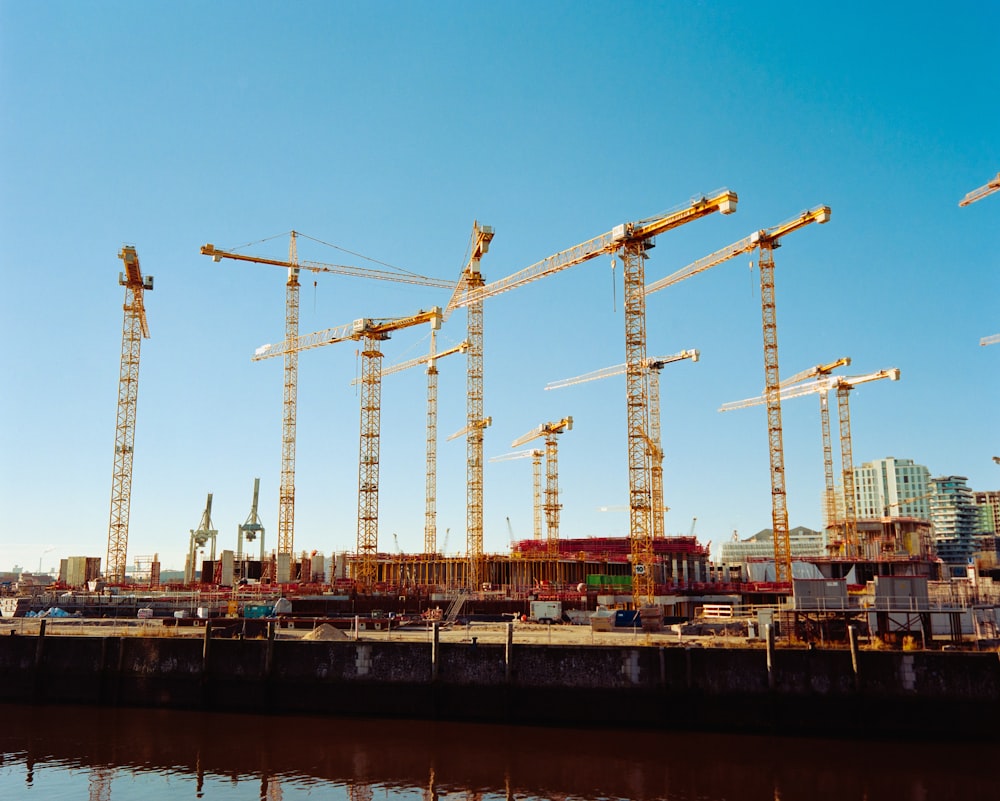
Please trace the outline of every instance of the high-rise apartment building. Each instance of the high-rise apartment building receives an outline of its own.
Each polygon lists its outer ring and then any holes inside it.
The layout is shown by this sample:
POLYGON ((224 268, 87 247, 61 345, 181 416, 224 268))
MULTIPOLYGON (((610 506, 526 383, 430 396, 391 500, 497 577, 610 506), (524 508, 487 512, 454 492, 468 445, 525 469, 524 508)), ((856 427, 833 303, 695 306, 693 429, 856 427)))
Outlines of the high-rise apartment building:
POLYGON ((930 500, 931 521, 933 525, 935 545, 939 556, 947 563, 959 565, 967 563, 975 548, 974 538, 978 532, 979 515, 975 503, 975 494, 966 484, 968 478, 961 476, 945 476, 932 478, 930 482, 932 493, 930 500))
MULTIPOLYGON (((926 520, 930 520, 930 473, 926 466, 915 464, 911 459, 887 458, 865 463, 854 469, 855 497, 856 514, 858 519, 876 519, 884 517, 911 517, 926 520)), ((837 505, 842 509, 842 501, 837 505)))

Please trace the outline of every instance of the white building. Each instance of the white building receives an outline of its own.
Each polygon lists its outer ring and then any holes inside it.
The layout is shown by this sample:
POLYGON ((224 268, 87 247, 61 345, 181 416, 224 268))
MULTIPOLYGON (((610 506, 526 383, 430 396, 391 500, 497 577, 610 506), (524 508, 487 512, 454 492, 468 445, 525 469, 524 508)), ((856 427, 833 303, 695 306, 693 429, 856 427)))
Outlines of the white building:
POLYGON ((947 563, 961 565, 967 563, 975 548, 974 536, 978 533, 979 513, 975 504, 975 495, 972 489, 967 486, 967 478, 962 476, 944 476, 930 479, 933 494, 930 500, 930 519, 934 528, 934 540, 939 555, 947 563))
MULTIPOLYGON (((720 560, 723 565, 741 565, 750 557, 774 559, 773 535, 771 529, 765 529, 745 540, 734 540, 721 543, 720 560)), ((827 555, 827 537, 825 532, 819 532, 800 526, 789 530, 789 540, 790 552, 793 557, 822 557, 827 555)))
POLYGON ((931 515, 930 496, 932 491, 929 469, 922 465, 915 464, 911 459, 887 458, 864 463, 854 469, 856 515, 858 519, 878 519, 884 517, 908 517, 929 520, 931 515))

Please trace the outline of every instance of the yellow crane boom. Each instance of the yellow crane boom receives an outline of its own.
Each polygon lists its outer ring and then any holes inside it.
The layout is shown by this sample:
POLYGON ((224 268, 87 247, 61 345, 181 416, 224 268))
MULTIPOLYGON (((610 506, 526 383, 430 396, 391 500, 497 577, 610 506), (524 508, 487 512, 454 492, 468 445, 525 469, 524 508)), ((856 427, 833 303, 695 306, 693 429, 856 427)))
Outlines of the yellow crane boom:
POLYGON ((1000 190, 1000 172, 993 178, 987 184, 969 192, 964 197, 958 204, 961 207, 967 206, 1000 190))
POLYGON ((380 448, 381 364, 382 355, 377 343, 388 338, 393 331, 429 322, 434 329, 440 327, 442 315, 441 307, 435 307, 430 310, 399 318, 361 318, 349 324, 301 336, 295 340, 259 347, 252 358, 256 361, 349 340, 362 340, 362 377, 359 472, 358 531, 357 545, 358 567, 356 579, 361 586, 370 588, 377 579, 379 452, 380 448))
POLYGON ((819 206, 770 229, 762 229, 728 247, 696 261, 667 277, 646 286, 645 293, 650 294, 708 269, 741 254, 757 248, 760 277, 762 325, 772 507, 772 524, 777 582, 789 583, 792 576, 782 435, 778 357, 773 250, 779 246, 783 237, 812 223, 826 223, 830 218, 830 207, 819 206))
POLYGON ((144 291, 153 291, 153 276, 143 276, 135 246, 125 245, 118 255, 123 262, 124 270, 119 276, 119 284, 125 288, 124 310, 114 458, 106 568, 105 577, 108 584, 124 584, 127 564, 127 550, 138 383, 141 341, 150 336, 144 304, 144 291))

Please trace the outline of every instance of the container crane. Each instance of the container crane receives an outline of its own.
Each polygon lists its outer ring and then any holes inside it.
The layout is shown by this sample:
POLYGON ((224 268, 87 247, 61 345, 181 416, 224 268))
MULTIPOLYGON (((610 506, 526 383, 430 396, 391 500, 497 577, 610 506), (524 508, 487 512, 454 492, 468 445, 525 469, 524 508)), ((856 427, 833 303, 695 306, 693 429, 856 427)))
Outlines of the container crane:
POLYGON ((124 245, 118 256, 124 263, 124 272, 119 273, 119 284, 125 288, 123 326, 116 425, 116 430, 106 569, 105 576, 108 583, 120 585, 125 582, 132 473, 141 341, 150 336, 144 304, 144 292, 153 290, 153 275, 143 276, 135 246, 124 245))
MULTIPOLYGON (((438 372, 436 364, 438 359, 458 353, 465 353, 468 349, 468 341, 440 352, 436 351, 436 333, 432 328, 429 353, 391 366, 382 370, 383 377, 423 364, 427 364, 426 460, 425 483, 425 511, 424 554, 433 554, 437 552, 436 500, 437 478, 437 426, 438 372)), ((360 380, 356 378, 350 384, 356 385, 360 380)))
POLYGON ((537 438, 545 437, 546 484, 544 508, 547 534, 546 540, 548 556, 555 558, 558 554, 559 530, 559 511, 561 507, 558 498, 558 435, 572 429, 573 418, 569 416, 559 421, 544 423, 511 442, 511 447, 519 447, 537 438))
MULTIPOLYGON (((648 448, 651 461, 650 471, 653 501, 652 508, 652 530, 654 539, 662 539, 665 535, 665 522, 664 515, 668 508, 665 504, 663 481, 663 453, 661 432, 660 389, 659 372, 668 364, 686 359, 696 362, 701 358, 697 349, 688 349, 669 356, 647 358, 643 365, 648 372, 649 386, 649 425, 648 448)), ((622 364, 604 368, 576 377, 552 382, 545 386, 546 390, 557 389, 625 373, 628 365, 622 364)))
MULTIPOLYGON (((227 259, 277 266, 287 270, 285 313, 285 342, 295 341, 299 334, 299 271, 303 270, 385 280, 432 287, 453 288, 456 282, 422 276, 412 273, 306 261, 300 262, 297 256, 297 239, 301 234, 293 230, 290 234, 288 261, 284 261, 218 249, 211 243, 202 245, 200 254, 210 256, 215 263, 227 259)), ((278 534, 277 553, 292 555, 294 543, 295 473, 295 450, 296 440, 298 351, 288 350, 284 354, 282 437, 282 457, 279 492, 278 534)))
POLYGON ((420 311, 408 317, 375 319, 363 318, 342 326, 324 330, 301 336, 296 339, 258 348, 252 359, 257 361, 282 355, 292 349, 298 352, 344 341, 362 341, 362 358, 358 522, 357 550, 359 561, 357 580, 363 587, 370 587, 377 577, 379 451, 380 447, 381 365, 382 354, 377 343, 389 338, 392 332, 428 322, 434 330, 441 326, 442 311, 439 306, 427 311, 420 311))
MULTIPOLYGON (((626 405, 628 426, 628 458, 630 501, 630 534, 633 570, 633 600, 636 606, 653 603, 654 591, 651 509, 653 505, 648 450, 648 377, 642 367, 646 354, 644 263, 657 235, 717 212, 728 214, 736 211, 737 193, 723 189, 694 199, 678 208, 645 220, 620 224, 604 234, 553 255, 493 283, 485 284, 479 274, 476 283, 465 272, 445 312, 464 306, 469 306, 470 354, 470 409, 474 390, 480 409, 482 400, 482 327, 481 305, 484 300, 602 255, 617 255, 623 265, 625 292, 626 405), (477 354, 478 384, 472 381, 473 354, 477 354), (475 338, 472 334, 474 326, 478 326, 475 338)), ((476 538, 471 538, 470 559, 481 552, 481 496, 482 486, 480 457, 478 481, 469 480, 469 493, 481 493, 475 507, 479 515, 476 538)), ((474 421, 470 411, 469 436, 481 429, 482 415, 474 421)))
MULTIPOLYGON (((840 429, 842 479, 844 499, 843 541, 847 557, 856 557, 858 553, 856 505, 851 432, 850 428, 849 391, 863 383, 885 379, 896 381, 901 376, 898 367, 858 376, 847 377, 839 376, 822 376, 810 382, 786 387, 780 390, 781 398, 788 399, 814 393, 823 393, 835 389, 837 393, 840 429)), ((766 397, 758 397, 724 404, 719 411, 727 411, 766 403, 766 397)))
POLYGON ((958 205, 961 207, 967 206, 1000 190, 1000 172, 993 178, 987 184, 967 193, 958 205))
POLYGON ((518 451, 493 457, 488 461, 496 462, 528 458, 532 458, 533 492, 533 535, 535 540, 542 540, 542 459, 545 453, 539 449, 531 449, 518 451))
POLYGON ((773 250, 780 246, 783 237, 812 223, 827 223, 831 213, 829 206, 819 206, 773 228, 760 230, 729 246, 694 262, 663 279, 653 282, 644 288, 647 295, 669 286, 742 254, 757 249, 760 276, 763 341, 772 505, 772 525, 775 556, 776 580, 783 583, 790 582, 792 577, 783 450, 780 399, 780 384, 778 362, 773 250))
POLYGON ((260 560, 263 565, 265 553, 264 527, 258 515, 258 504, 260 479, 255 477, 251 510, 245 522, 238 527, 238 535, 236 561, 240 562, 242 558, 242 551, 244 540, 251 543, 259 537, 260 541, 260 560))
POLYGON ((194 582, 197 571, 197 552, 204 547, 211 540, 209 560, 214 562, 216 555, 216 546, 218 531, 213 528, 211 517, 213 494, 208 492, 205 506, 198 528, 190 531, 189 548, 186 567, 185 584, 189 585, 194 582))

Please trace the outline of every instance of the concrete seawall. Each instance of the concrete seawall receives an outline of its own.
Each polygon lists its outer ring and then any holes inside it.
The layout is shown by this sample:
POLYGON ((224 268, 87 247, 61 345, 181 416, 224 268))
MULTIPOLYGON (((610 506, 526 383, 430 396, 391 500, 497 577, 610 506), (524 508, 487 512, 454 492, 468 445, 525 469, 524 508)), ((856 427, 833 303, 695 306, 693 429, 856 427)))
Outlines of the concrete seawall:
POLYGON ((1000 739, 995 721, 1000 710, 1000 657, 997 653, 866 651, 777 649, 769 657, 764 649, 659 647, 638 645, 588 646, 352 641, 253 640, 140 637, 12 636, 0 638, 0 702, 19 702, 195 708, 263 713, 412 718, 568 726, 647 728, 861 737, 1000 739))

